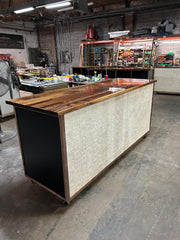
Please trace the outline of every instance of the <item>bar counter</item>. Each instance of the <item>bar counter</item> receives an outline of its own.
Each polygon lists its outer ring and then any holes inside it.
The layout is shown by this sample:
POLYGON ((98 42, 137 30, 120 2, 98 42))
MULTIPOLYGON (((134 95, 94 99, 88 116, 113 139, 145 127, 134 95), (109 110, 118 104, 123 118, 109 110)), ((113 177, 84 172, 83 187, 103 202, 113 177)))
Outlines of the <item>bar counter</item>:
POLYGON ((6 101, 13 106, 15 110, 20 143, 25 174, 29 178, 62 199, 68 204, 75 197, 96 178, 126 151, 150 131, 150 125, 152 106, 153 90, 155 81, 144 79, 115 79, 78 87, 52 91, 23 98, 6 101))

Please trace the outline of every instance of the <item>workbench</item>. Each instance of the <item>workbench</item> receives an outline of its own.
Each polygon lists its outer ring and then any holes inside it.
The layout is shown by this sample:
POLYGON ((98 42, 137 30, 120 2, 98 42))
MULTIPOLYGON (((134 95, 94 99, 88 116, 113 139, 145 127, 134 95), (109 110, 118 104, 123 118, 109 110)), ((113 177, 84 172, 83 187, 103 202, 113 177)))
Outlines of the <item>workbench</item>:
POLYGON ((21 81, 20 90, 28 91, 34 93, 42 93, 48 91, 64 88, 67 88, 68 87, 68 83, 60 81, 56 83, 38 83, 34 84, 36 83, 31 83, 31 81, 27 81, 27 80, 25 81, 21 81))
POLYGON ((20 143, 22 153, 25 175, 32 180, 59 197, 68 203, 75 197, 116 160, 139 140, 150 131, 150 127, 154 81, 153 80, 127 79, 114 79, 74 88, 58 90, 13 100, 6 102, 14 106, 15 110, 20 143))

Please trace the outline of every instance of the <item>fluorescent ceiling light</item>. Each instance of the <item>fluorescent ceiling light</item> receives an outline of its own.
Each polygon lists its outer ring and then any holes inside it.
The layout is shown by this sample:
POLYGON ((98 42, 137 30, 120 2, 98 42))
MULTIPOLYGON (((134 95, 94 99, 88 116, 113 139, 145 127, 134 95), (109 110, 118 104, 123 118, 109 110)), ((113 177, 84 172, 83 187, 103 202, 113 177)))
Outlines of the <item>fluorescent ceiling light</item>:
POLYGON ((89 4, 88 2, 88 6, 90 6, 94 5, 94 2, 90 2, 89 4))
POLYGON ((35 9, 32 7, 28 7, 30 8, 19 9, 21 10, 15 10, 14 13, 19 14, 21 13, 33 11, 35 9))
MULTIPOLYGON (((68 3, 73 1, 72 0, 68 0, 66 1, 56 2, 51 4, 36 6, 37 10, 38 8, 42 8, 44 7, 48 9, 52 8, 63 7, 64 7, 64 5, 61 4, 67 3, 69 4, 65 6, 71 6, 69 5, 72 5, 68 3), (57 5, 58 3, 58 7, 57 5), (60 4, 62 5, 59 5, 60 4)), ((71 10, 75 9, 72 7, 68 7, 70 8, 66 7, 68 8, 62 9, 57 10, 58 12, 71 10)), ((88 6, 90 6, 94 5, 94 2, 90 2, 89 4, 88 2, 88 6)))
POLYGON ((37 8, 43 8, 47 6, 56 4, 59 3, 57 4, 64 2, 62 3, 67 2, 72 2, 72 0, 63 0, 65 1, 51 3, 49 4, 36 6, 35 8, 39 9, 37 8))
MULTIPOLYGON (((73 5, 72 7, 70 7, 59 9, 56 11, 61 12, 70 10, 74 10, 74 9, 73 5)), ((94 2, 90 2, 89 4, 88 2, 88 6, 90 6, 94 5, 94 2)))
POLYGON ((46 5, 45 6, 46 9, 49 9, 63 7, 67 7, 71 5, 72 4, 68 1, 60 1, 62 2, 58 2, 46 5))
POLYGON ((72 7, 67 7, 69 8, 64 8, 56 10, 59 12, 71 10, 75 9, 72 7))
POLYGON ((36 9, 46 7, 43 5, 39 5, 41 6, 37 6, 35 7, 36 9))

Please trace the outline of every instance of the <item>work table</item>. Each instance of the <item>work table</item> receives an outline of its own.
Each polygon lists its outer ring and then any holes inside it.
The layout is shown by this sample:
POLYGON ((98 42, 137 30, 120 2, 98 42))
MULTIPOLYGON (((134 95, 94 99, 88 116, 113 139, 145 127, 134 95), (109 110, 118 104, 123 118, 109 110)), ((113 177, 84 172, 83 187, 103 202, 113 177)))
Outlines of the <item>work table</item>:
POLYGON ((147 134, 150 130, 154 81, 133 79, 115 79, 74 88, 64 89, 8 101, 8 103, 14 105, 25 174, 28 178, 68 203, 73 199, 96 178, 118 159, 126 151, 147 134))
POLYGON ((99 82, 92 84, 84 86, 80 86, 75 88, 63 89, 53 91, 36 95, 34 95, 18 99, 10 100, 6 102, 16 106, 20 106, 29 109, 38 109, 39 112, 45 112, 54 115, 61 115, 81 108, 85 106, 89 105, 123 94, 127 92, 146 85, 156 82, 152 80, 142 79, 135 79, 126 78, 122 79, 117 79, 99 82))

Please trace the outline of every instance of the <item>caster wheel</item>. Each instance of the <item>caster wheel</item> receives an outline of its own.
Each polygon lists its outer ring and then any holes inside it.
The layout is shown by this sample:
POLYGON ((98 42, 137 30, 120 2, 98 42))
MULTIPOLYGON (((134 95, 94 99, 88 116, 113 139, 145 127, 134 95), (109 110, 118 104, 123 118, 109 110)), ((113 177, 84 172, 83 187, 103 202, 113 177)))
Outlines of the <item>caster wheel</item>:
POLYGON ((62 201, 63 206, 68 206, 68 203, 66 201, 62 201))

